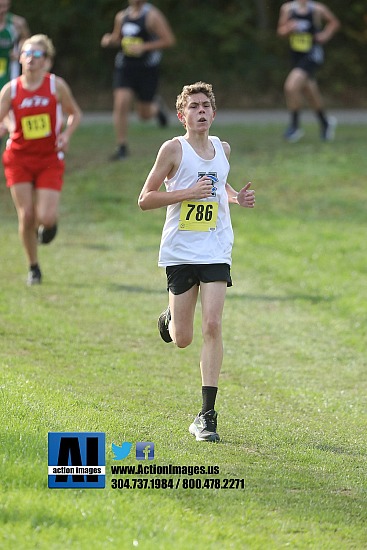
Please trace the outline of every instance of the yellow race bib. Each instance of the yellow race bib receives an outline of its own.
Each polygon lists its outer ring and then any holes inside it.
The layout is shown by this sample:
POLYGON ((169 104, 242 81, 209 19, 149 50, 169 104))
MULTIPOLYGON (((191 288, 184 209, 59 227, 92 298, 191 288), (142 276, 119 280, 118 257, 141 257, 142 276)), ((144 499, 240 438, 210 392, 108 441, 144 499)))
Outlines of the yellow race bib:
POLYGON ((6 75, 8 64, 8 60, 5 58, 0 58, 0 77, 2 77, 6 75))
POLYGON ((313 42, 313 36, 309 33, 295 33, 290 35, 290 46, 292 50, 298 52, 305 53, 311 50, 313 42))
POLYGON ((132 45, 141 44, 145 41, 140 37, 127 36, 122 38, 121 43, 122 49, 125 55, 133 57, 140 57, 141 54, 136 54, 131 53, 131 47, 132 45))
POLYGON ((47 112, 43 114, 33 115, 24 117, 21 119, 21 123, 24 137, 27 140, 38 139, 46 137, 51 134, 51 125, 50 116, 47 112))
POLYGON ((179 224, 179 230, 190 231, 214 231, 216 228, 218 212, 218 202, 210 201, 183 201, 181 205, 179 224))

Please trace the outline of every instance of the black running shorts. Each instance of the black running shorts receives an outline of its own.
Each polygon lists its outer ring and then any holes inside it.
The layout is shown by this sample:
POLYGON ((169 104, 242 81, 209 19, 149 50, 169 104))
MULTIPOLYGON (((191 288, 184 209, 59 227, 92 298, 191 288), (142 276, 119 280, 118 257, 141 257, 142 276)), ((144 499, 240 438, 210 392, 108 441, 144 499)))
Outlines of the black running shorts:
POLYGON ((166 267, 167 283, 167 290, 169 290, 175 295, 183 294, 195 285, 200 285, 200 282, 207 283, 221 281, 227 282, 227 287, 232 287, 232 281, 230 273, 230 266, 224 263, 222 264, 185 264, 166 267))
POLYGON ((291 69, 297 68, 302 70, 307 73, 308 76, 314 80, 316 71, 320 68, 321 63, 315 61, 310 53, 291 52, 291 69))
POLYGON ((157 93, 159 77, 159 67, 156 66, 152 67, 123 67, 114 69, 113 80, 113 89, 126 88, 133 90, 136 96, 140 101, 147 102, 152 102, 157 93))

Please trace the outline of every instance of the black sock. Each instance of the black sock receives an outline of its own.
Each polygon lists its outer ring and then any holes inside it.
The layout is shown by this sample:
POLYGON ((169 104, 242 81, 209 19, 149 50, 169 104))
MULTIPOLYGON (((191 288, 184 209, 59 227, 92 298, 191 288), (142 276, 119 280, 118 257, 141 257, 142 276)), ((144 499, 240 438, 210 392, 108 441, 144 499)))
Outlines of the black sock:
POLYGON ((37 263, 33 264, 30 265, 30 270, 33 270, 31 271, 38 269, 39 269, 39 264, 37 263))
POLYGON ((218 388, 217 387, 207 386, 202 386, 202 409, 201 413, 204 414, 210 410, 214 410, 216 397, 218 388))
POLYGON ((291 114, 291 127, 295 129, 297 129, 299 125, 299 111, 292 111, 291 114))
POLYGON ((316 114, 321 124, 325 127, 328 125, 327 117, 326 117, 325 113, 321 110, 317 111, 316 110, 316 114))

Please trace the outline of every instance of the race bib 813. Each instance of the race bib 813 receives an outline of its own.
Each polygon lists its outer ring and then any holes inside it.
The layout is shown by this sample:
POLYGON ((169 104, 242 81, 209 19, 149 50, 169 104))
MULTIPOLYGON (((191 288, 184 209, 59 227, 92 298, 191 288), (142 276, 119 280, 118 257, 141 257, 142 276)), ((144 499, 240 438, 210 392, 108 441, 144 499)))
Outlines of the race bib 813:
POLYGON ((46 137, 51 134, 51 125, 50 116, 47 112, 43 114, 33 115, 24 117, 21 119, 21 123, 24 137, 27 140, 38 139, 46 137))

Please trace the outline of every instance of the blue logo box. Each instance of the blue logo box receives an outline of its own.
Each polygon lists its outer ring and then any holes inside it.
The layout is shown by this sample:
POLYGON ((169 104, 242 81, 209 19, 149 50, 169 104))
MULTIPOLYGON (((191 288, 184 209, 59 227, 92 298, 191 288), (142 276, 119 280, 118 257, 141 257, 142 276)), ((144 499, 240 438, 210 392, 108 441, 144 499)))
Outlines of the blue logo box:
POLYGON ((74 489, 83 488, 88 489, 105 487, 105 433, 99 432, 49 432, 48 437, 48 488, 70 488, 74 489))

